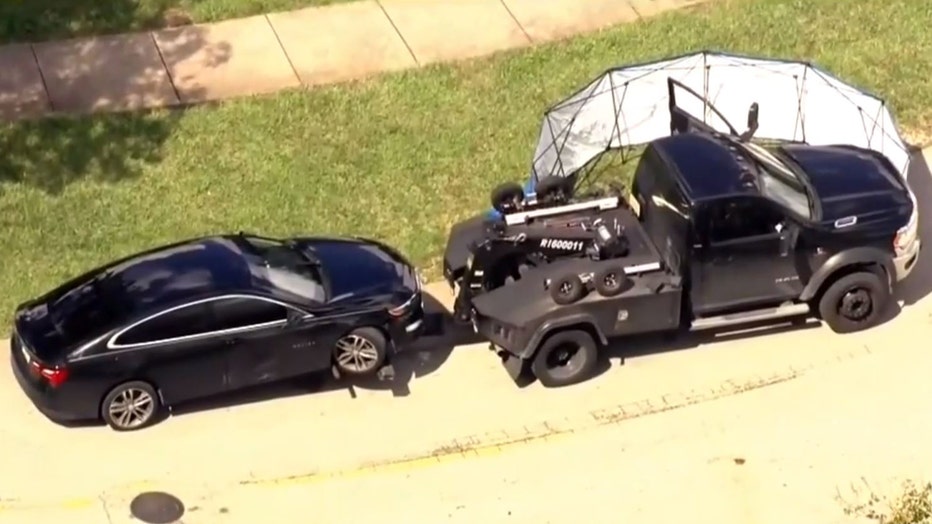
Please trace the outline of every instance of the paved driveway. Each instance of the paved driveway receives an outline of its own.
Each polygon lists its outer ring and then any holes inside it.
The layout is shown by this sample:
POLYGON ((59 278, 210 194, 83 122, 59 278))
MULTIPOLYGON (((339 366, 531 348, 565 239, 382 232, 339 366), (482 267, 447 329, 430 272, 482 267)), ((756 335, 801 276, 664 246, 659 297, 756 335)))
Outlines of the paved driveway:
MULTIPOLYGON (((337 388, 319 383, 264 392, 263 398, 236 399, 236 404, 180 414, 142 432, 119 434, 102 427, 62 428, 38 414, 15 385, 7 365, 0 370, 0 522, 26 522, 70 510, 69 522, 77 522, 80 511, 94 512, 87 522, 101 521, 101 497, 119 518, 126 512, 124 498, 147 489, 182 491, 197 500, 239 486, 275 486, 370 472, 394 461, 435 455, 467 462, 485 453, 507 453, 545 438, 641 423, 624 420, 667 410, 661 419, 677 421, 677 413, 695 412, 717 403, 703 401, 732 396, 751 388, 784 388, 801 376, 808 376, 878 354, 903 354, 902 371, 914 371, 905 349, 922 345, 931 333, 932 301, 925 299, 932 287, 932 266, 927 262, 918 268, 899 298, 907 306, 882 327, 856 336, 838 336, 821 327, 786 329, 761 337, 732 337, 726 340, 687 339, 672 350, 655 341, 639 341, 613 353, 612 364, 600 377, 569 389, 547 390, 535 384, 521 390, 512 383, 494 356, 480 344, 456 346, 453 332, 427 340, 401 363, 397 383, 375 387, 337 388)), ((833 416, 828 399, 858 393, 858 383, 844 384, 844 390, 824 391, 813 385, 810 393, 784 403, 780 409, 791 409, 795 402, 814 420, 833 416)), ((918 172, 910 177, 922 201, 932 202, 928 172, 918 172)), ((747 400, 741 413, 773 409, 747 400)), ((403 469, 441 460, 435 457, 395 465, 403 469)), ((870 397, 896 404, 881 388, 872 389, 870 397)), ((659 426, 647 433, 653 440, 665 438, 665 430, 659 426)), ((755 420, 741 416, 731 419, 736 429, 755 420)), ((928 237, 932 210, 926 210, 922 227, 928 237)), ((703 416, 693 416, 694 429, 701 432, 703 416)), ((185 522, 197 522, 194 512, 185 522)))

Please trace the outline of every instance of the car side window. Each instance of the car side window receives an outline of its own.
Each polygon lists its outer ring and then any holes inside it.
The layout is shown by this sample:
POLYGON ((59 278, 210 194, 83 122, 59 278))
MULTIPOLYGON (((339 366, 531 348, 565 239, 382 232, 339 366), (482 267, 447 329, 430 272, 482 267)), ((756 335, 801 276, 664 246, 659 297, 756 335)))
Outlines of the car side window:
POLYGON ((274 322, 287 320, 288 314, 288 307, 262 299, 243 297, 230 297, 213 301, 211 305, 217 330, 238 329, 274 322))
POLYGON ((740 198, 723 200, 712 204, 709 208, 707 214, 709 243, 719 243, 778 233, 778 225, 784 221, 785 216, 763 199, 753 198, 740 198))
POLYGON ((209 310, 206 303, 199 303, 169 311, 144 321, 119 335, 114 342, 119 345, 129 345, 155 342, 168 339, 203 334, 213 330, 210 321, 209 310))

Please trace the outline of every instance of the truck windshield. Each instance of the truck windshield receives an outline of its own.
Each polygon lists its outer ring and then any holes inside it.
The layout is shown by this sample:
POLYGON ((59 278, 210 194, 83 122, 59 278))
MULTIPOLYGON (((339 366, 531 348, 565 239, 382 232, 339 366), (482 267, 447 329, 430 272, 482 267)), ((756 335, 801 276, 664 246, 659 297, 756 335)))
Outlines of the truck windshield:
POLYGON ((800 177, 775 155, 765 148, 759 145, 747 142, 739 143, 739 145, 758 167, 759 188, 762 194, 799 215, 808 219, 813 219, 814 208, 810 193, 804 180, 800 177))

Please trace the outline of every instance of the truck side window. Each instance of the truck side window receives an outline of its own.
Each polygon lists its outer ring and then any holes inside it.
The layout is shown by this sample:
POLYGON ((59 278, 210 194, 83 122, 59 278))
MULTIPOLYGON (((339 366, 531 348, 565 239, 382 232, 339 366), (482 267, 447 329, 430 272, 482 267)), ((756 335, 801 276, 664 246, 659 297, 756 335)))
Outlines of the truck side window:
POLYGON ((749 237, 778 234, 778 224, 784 221, 783 215, 770 205, 761 199, 748 198, 729 199, 714 203, 710 207, 708 215, 708 234, 710 243, 718 243, 731 241, 749 237))

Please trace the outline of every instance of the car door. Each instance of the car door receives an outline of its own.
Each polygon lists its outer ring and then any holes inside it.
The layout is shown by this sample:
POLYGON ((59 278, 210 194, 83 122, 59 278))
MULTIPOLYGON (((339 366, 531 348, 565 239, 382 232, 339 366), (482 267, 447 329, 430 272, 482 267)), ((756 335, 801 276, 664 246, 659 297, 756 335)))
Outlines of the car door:
POLYGON ((312 315, 282 303, 265 298, 241 295, 222 298, 212 303, 212 310, 215 320, 225 331, 224 337, 231 346, 228 368, 229 387, 236 389, 289 378, 330 368, 330 347, 321 347, 320 341, 327 338, 328 324, 319 322, 312 315))
POLYGON ((226 376, 229 346, 220 338, 211 334, 215 330, 210 321, 208 302, 197 302, 187 305, 170 309, 135 323, 126 329, 116 334, 108 344, 108 354, 115 367, 129 371, 133 378, 144 378, 155 383, 168 405, 220 393, 226 389, 226 376))
POLYGON ((794 224, 780 208, 766 199, 750 195, 724 199, 706 203, 697 215, 697 238, 691 270, 691 303, 694 314, 701 316, 736 308, 766 306, 797 297, 802 290, 791 239, 786 236, 794 224))

